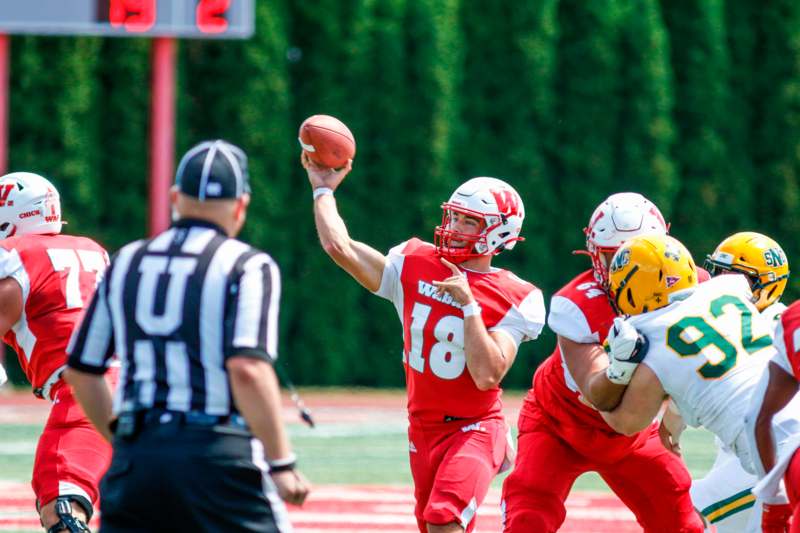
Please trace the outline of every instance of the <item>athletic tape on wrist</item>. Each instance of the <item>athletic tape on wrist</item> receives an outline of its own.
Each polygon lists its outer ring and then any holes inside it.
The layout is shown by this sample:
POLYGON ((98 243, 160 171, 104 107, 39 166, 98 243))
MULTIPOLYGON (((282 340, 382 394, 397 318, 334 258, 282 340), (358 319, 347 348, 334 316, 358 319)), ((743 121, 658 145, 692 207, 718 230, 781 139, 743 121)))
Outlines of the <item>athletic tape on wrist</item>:
POLYGON ((313 199, 315 200, 321 196, 325 195, 329 195, 333 196, 334 192, 333 189, 326 187, 319 187, 314 189, 313 190, 313 199))
POLYGON ((468 304, 463 306, 462 309, 464 318, 475 315, 479 315, 481 313, 481 309, 479 305, 476 301, 473 301, 468 304))

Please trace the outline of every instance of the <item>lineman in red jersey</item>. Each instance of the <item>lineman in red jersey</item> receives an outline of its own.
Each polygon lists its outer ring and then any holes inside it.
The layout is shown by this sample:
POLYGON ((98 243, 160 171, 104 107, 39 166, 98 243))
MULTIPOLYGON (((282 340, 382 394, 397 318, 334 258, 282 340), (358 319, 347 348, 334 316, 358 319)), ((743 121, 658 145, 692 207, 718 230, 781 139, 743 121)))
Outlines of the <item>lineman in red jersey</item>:
POLYGON ((785 529, 794 533, 800 533, 800 454, 796 453, 800 445, 800 434, 785 442, 779 452, 775 439, 773 428, 773 420, 778 412, 784 409, 800 390, 800 300, 788 307, 782 314, 774 335, 774 346, 777 352, 769 364, 766 391, 754 393, 751 411, 757 415, 747 417, 754 419, 754 424, 748 424, 751 441, 760 461, 754 461, 759 475, 767 474, 752 491, 763 500, 773 498, 780 490, 781 478, 785 483, 785 488, 792 510, 791 529, 785 529))
POLYGON ((60 235, 62 225, 59 193, 47 179, 32 173, 18 172, 0 177, 0 258, 0 332, 5 343, 13 348, 36 396, 53 402, 53 407, 37 446, 32 481, 42 524, 50 533, 60 531, 85 532, 98 494, 97 486, 110 461, 111 447, 93 428, 62 379, 61 374, 66 364, 66 347, 75 326, 82 317, 84 303, 89 300, 108 263, 108 255, 102 247, 88 238, 60 235))
POLYGON ((596 208, 586 229, 588 254, 592 257, 593 268, 580 274, 553 296, 547 325, 559 336, 556 350, 537 370, 519 416, 518 453, 513 471, 503 484, 504 531, 518 533, 557 531, 566 517, 565 501, 576 478, 587 471, 597 471, 610 487, 635 514, 640 525, 648 532, 703 532, 703 523, 693 508, 689 493, 691 478, 681 460, 663 447, 659 439, 657 423, 637 435, 625 436, 614 432, 601 417, 597 409, 609 410, 618 404, 633 371, 622 373, 611 367, 602 345, 616 315, 607 299, 608 263, 615 250, 628 238, 645 233, 667 233, 667 227, 659 210, 643 196, 633 193, 619 193, 611 196, 596 208))
POLYGON ((408 393, 410 463, 415 486, 415 515, 421 532, 447 533, 473 530, 475 513, 511 448, 503 415, 499 383, 510 367, 522 341, 536 338, 544 325, 545 312, 541 291, 506 270, 491 268, 491 257, 504 249, 511 249, 519 238, 524 212, 520 197, 508 184, 493 178, 474 178, 461 185, 443 206, 443 221, 435 233, 436 246, 414 238, 393 248, 386 256, 364 244, 351 239, 337 211, 333 191, 350 170, 350 165, 340 172, 315 167, 305 156, 303 160, 313 189, 315 220, 322 246, 332 259, 368 290, 394 303, 403 326, 405 371, 408 393))

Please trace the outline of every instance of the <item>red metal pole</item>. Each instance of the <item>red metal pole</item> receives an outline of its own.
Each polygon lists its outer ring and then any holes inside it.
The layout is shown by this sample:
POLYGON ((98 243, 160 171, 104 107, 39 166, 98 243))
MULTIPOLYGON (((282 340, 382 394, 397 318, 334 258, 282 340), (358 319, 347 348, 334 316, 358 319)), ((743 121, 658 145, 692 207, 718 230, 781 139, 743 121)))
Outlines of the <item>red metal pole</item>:
POLYGON ((9 95, 10 37, 6 34, 0 34, 0 175, 6 174, 8 166, 8 111, 9 95))
POLYGON ((150 143, 151 147, 149 200, 149 234, 154 235, 165 230, 170 225, 170 206, 168 192, 171 185, 174 171, 175 103, 176 51, 177 47, 175 38, 157 37, 152 41, 152 95, 150 143))
MULTIPOLYGON (((0 34, 0 175, 6 174, 8 166, 8 113, 9 91, 9 75, 10 37, 6 34, 0 34)), ((0 365, 5 364, 6 354, 6 350, 3 345, 0 349, 0 365)))

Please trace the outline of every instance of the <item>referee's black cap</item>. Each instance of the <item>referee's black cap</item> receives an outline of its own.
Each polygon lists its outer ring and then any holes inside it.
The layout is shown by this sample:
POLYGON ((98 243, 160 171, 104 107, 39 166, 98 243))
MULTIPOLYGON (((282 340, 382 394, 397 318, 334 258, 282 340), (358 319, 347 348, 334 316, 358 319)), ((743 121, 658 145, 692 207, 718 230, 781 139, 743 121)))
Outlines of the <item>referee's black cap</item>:
POLYGON ((197 198, 202 201, 225 199, 235 199, 250 191, 247 161, 247 157, 243 150, 236 146, 223 140, 212 140, 199 143, 188 150, 179 163, 176 173, 176 186, 180 192, 197 198))

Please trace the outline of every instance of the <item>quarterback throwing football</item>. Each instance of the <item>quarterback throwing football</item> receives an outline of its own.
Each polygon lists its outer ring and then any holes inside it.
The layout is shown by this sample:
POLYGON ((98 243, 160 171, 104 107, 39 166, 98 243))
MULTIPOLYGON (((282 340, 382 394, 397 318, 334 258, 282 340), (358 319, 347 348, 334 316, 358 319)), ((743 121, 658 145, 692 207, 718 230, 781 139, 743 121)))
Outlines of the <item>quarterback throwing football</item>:
POLYGON ((413 238, 392 248, 387 255, 351 238, 337 208, 333 193, 351 169, 351 163, 339 171, 317 167, 304 153, 303 160, 313 191, 315 221, 322 247, 331 258, 365 288, 394 304, 402 323, 404 344, 403 358, 408 394, 410 464, 415 486, 415 514, 420 531, 439 533, 473 530, 476 510, 486 495, 489 485, 511 451, 502 411, 500 382, 514 361, 520 342, 538 337, 546 319, 541 291, 506 270, 491 267, 492 257, 502 251, 512 249, 518 240, 524 217, 523 201, 512 187, 499 179, 484 177, 470 179, 457 188, 448 201, 444 203, 442 224, 434 231, 434 244, 413 238))

